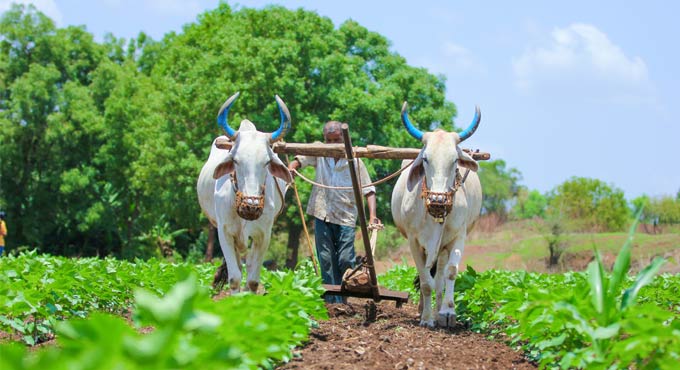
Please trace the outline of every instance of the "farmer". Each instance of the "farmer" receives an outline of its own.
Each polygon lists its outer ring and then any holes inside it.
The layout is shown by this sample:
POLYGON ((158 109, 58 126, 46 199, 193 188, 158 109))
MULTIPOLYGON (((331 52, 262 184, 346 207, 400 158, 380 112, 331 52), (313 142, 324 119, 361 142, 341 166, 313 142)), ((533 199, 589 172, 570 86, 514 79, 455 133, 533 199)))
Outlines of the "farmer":
POLYGON ((4 239, 7 234, 7 230, 5 220, 6 215, 4 211, 0 211, 0 256, 2 256, 4 251, 5 245, 5 239, 4 239))
MULTIPOLYGON (((352 189, 329 189, 314 185, 312 190, 307 209, 307 213, 314 217, 315 242, 318 258, 320 262, 323 284, 341 285, 342 276, 346 269, 354 267, 355 259, 354 239, 358 213, 352 189)), ((314 157, 298 155, 289 165, 289 170, 293 171, 306 166, 313 166, 316 170, 315 181, 329 187, 352 187, 352 182, 347 159, 343 158, 314 157)), ((325 143, 343 143, 341 128, 342 123, 335 121, 329 121, 324 125, 323 132, 325 143)), ((367 200, 370 224, 381 224, 376 215, 376 209, 375 186, 369 186, 362 189, 363 194, 367 200)), ((371 181, 365 166, 360 159, 355 159, 359 169, 361 184, 369 184, 371 181)), ((344 300, 338 296, 327 296, 325 300, 329 303, 340 303, 344 300)))

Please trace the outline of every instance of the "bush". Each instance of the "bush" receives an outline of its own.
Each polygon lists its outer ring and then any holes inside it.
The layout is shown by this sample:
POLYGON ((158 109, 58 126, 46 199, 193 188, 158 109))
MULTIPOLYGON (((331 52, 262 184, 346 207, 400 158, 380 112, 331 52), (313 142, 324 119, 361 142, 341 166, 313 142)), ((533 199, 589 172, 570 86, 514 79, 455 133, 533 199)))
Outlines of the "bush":
POLYGON ((647 210, 647 214, 657 221, 660 224, 680 224, 680 200, 674 199, 670 196, 658 197, 650 200, 647 210))
POLYGON ((545 216, 547 204, 547 200, 538 190, 529 190, 525 188, 521 188, 518 193, 516 203, 512 210, 512 215, 517 219, 530 219, 536 217, 544 218, 545 216))
POLYGON ((548 213, 552 216, 574 220, 575 229, 597 231, 618 231, 623 229, 630 217, 630 212, 622 190, 612 187, 599 180, 579 177, 573 177, 553 190, 549 196, 549 203, 548 213))

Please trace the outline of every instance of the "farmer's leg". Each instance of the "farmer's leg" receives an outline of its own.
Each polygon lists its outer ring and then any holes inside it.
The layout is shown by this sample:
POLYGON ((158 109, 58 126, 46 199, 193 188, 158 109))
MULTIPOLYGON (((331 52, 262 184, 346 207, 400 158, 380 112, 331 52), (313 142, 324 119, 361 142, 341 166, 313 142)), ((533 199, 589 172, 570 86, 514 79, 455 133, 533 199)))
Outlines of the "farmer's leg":
POLYGON ((354 268, 356 257, 354 243, 355 237, 355 227, 336 225, 338 232, 338 236, 336 239, 336 245, 338 256, 338 267, 340 280, 347 268, 354 268))
MULTIPOLYGON (((317 255, 319 262, 323 283, 327 284, 338 285, 342 282, 338 279, 336 281, 334 270, 333 261, 335 260, 336 256, 335 246, 333 240, 333 231, 330 224, 323 221, 315 217, 315 240, 317 255)), ((334 296, 326 296, 325 299, 327 303, 337 303, 341 301, 340 297, 334 296)))
MULTIPOLYGON (((336 243, 337 255, 338 277, 341 282, 344 272, 349 268, 354 268, 356 258, 354 245, 355 233, 355 228, 346 226, 334 225, 337 231, 336 243)), ((342 302, 347 304, 347 298, 342 296, 342 302)))

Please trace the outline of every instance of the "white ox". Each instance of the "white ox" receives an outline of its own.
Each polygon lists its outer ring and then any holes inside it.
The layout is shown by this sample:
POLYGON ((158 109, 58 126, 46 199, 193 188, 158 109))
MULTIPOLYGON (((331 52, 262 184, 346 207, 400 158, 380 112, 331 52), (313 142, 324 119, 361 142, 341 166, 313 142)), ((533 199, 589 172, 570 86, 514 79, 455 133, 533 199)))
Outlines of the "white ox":
MULTIPOLYGON (((425 145, 413 163, 411 169, 401 174, 393 190, 391 208, 395 224, 407 239, 418 271, 423 299, 420 326, 435 327, 435 322, 441 326, 451 327, 455 324, 454 286, 465 244, 466 235, 480 214, 482 199, 482 190, 477 173, 478 165, 474 159, 460 149, 458 145, 473 134, 480 122, 480 113, 477 107, 472 124, 461 134, 440 130, 424 133, 414 127, 409 120, 405 101, 401 114, 402 120, 408 132, 425 145), (437 316, 433 314, 431 302, 431 292, 435 289, 437 316), (436 262, 436 277, 431 277, 430 270, 436 262)), ((406 166, 410 161, 403 161, 402 167, 406 166)))
POLYGON ((218 123, 234 143, 230 151, 217 148, 214 141, 211 148, 210 156, 200 172, 197 184, 197 189, 200 206, 211 222, 217 229, 220 243, 226 262, 226 273, 224 277, 228 282, 232 293, 239 292, 242 278, 241 265, 241 256, 247 254, 248 239, 252 240, 251 250, 246 259, 248 289, 253 292, 257 292, 262 261, 270 240, 273 223, 282 207, 286 189, 292 178, 287 168, 271 148, 271 144, 283 137, 291 126, 290 114, 284 102, 276 95, 276 99, 281 118, 280 127, 272 134, 257 131, 253 123, 247 120, 242 121, 238 131, 234 131, 230 126, 227 119, 229 109, 240 93, 236 93, 223 104, 218 115, 218 123))

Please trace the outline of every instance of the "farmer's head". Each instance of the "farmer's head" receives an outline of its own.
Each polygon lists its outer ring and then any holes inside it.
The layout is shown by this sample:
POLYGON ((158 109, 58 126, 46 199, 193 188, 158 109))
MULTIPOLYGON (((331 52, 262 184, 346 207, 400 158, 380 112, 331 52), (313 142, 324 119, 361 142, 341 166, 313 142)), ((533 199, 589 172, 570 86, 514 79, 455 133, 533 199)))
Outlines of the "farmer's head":
POLYGON ((323 132, 325 143, 343 143, 343 139, 342 135, 341 128, 342 123, 337 121, 328 121, 324 126, 323 132))

